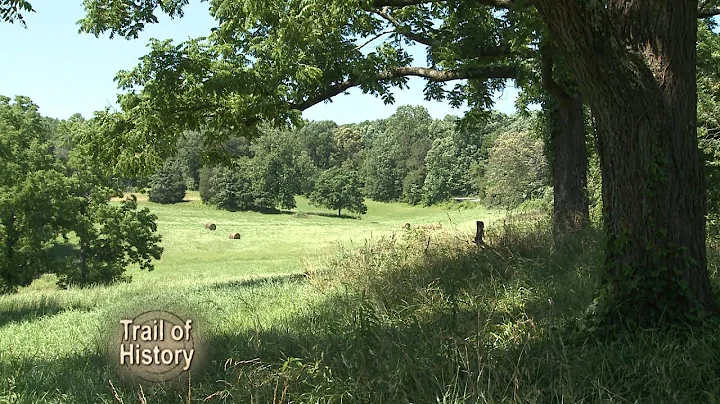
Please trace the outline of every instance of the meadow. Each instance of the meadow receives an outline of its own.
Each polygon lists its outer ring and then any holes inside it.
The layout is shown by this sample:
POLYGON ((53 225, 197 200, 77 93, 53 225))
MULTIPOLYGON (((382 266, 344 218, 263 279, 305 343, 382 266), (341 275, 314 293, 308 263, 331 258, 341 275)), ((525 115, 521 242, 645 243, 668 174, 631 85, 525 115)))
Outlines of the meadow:
MULTIPOLYGON (((258 332, 289 321, 299 312, 324 299, 325 295, 309 282, 304 273, 315 272, 328 264, 328 259, 342 250, 355 251, 370 242, 406 232, 402 227, 406 222, 415 225, 437 223, 456 234, 472 239, 476 219, 491 220, 500 213, 473 206, 415 207, 394 203, 368 202, 368 213, 360 218, 335 216, 333 212, 309 206, 306 199, 299 198, 296 210, 276 214, 222 211, 202 204, 196 194, 189 193, 186 202, 173 205, 154 204, 140 198, 140 206, 150 208, 158 217, 158 230, 163 238, 164 255, 151 272, 130 268, 131 283, 83 289, 57 290, 54 275, 45 275, 15 295, 0 296, 0 403, 53 402, 116 402, 122 399, 123 391, 135 399, 134 386, 124 387, 115 380, 116 392, 108 383, 117 377, 106 363, 101 347, 108 329, 115 326, 119 318, 138 312, 139 308, 157 309, 165 308, 197 318, 204 337, 212 342, 213 351, 206 369, 215 376, 198 382, 197 389, 207 393, 217 390, 217 372, 222 369, 222 361, 232 357, 233 338, 250 330, 258 332), (203 228, 206 222, 215 222, 218 230, 210 231, 203 228), (241 232, 241 240, 228 239, 230 232, 241 232)), ((154 400, 180 400, 178 395, 160 390, 154 400)))
MULTIPOLYGON (((170 206, 141 202, 156 214, 166 253, 151 273, 130 268, 133 282, 86 289, 57 290, 52 277, 46 276, 14 295, 0 297, 0 403, 443 403, 720 402, 720 334, 717 321, 689 329, 630 329, 609 334, 587 328, 586 315, 592 308, 602 266, 602 232, 592 228, 563 237, 553 237, 548 217, 541 214, 509 215, 470 204, 424 207, 368 202, 368 214, 360 218, 337 218, 333 212, 315 209, 299 198, 296 210, 273 215, 244 212, 226 212, 202 205, 193 194, 189 201, 170 206), (163 309, 196 319, 207 348, 199 369, 187 384, 136 385, 120 379, 104 350, 109 328, 118 327, 118 319, 146 309, 163 309), (488 221, 486 246, 480 247, 470 243, 477 219, 488 221), (239 241, 227 238, 234 230, 243 234, 239 241), (217 231, 205 230, 205 222, 216 222, 217 231)), ((709 239, 709 268, 714 288, 718 290, 718 247, 709 239)))

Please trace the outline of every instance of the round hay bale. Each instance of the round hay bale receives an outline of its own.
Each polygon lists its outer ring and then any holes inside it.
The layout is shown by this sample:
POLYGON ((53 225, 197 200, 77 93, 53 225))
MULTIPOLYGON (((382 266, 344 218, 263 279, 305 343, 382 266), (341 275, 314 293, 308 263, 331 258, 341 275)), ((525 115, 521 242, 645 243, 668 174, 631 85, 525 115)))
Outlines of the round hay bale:
POLYGON ((403 228, 404 229, 409 230, 411 227, 410 223, 406 223, 402 226, 403 228))
POLYGON ((206 223, 205 226, 205 228, 212 231, 216 230, 216 225, 213 223, 206 223))
POLYGON ((229 238, 232 239, 240 239, 241 237, 240 233, 234 232, 232 233, 230 233, 229 238))

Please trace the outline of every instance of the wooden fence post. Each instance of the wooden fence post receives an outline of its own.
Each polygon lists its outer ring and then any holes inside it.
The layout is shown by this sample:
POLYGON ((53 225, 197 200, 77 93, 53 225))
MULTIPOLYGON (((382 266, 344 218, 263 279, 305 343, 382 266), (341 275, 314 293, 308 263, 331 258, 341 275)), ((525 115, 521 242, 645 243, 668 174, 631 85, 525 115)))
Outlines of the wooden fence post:
POLYGON ((477 224, 477 228, 476 235, 474 241, 475 245, 484 245, 484 239, 483 241, 484 235, 484 222, 482 221, 477 221, 476 224, 477 224))

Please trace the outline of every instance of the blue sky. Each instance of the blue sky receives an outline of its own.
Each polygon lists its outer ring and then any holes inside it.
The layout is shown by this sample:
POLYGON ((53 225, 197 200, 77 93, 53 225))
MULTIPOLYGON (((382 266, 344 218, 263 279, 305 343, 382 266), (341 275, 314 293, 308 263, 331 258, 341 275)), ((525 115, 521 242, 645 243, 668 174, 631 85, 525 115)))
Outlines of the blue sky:
MULTIPOLYGON (((149 25, 137 40, 128 40, 120 38, 109 39, 106 35, 99 38, 86 34, 78 34, 76 21, 84 16, 81 0, 33 0, 32 4, 36 12, 26 15, 27 29, 17 24, 0 24, 0 94, 8 96, 26 95, 39 105, 43 115, 59 118, 66 118, 77 112, 89 118, 93 111, 115 104, 117 88, 113 79, 118 70, 134 68, 140 57, 147 53, 146 45, 149 38, 183 40, 208 34, 215 23, 208 11, 208 3, 196 0, 189 2, 184 18, 172 20, 162 16, 159 24, 149 25)), ((381 100, 354 88, 348 95, 339 95, 330 103, 319 104, 305 111, 303 117, 313 120, 332 120, 339 124, 351 123, 371 119, 385 118, 391 115, 399 105, 424 105, 433 117, 442 118, 447 114, 462 115, 466 109, 453 109, 446 103, 424 101, 423 94, 424 81, 419 78, 410 78, 410 89, 395 91, 396 104, 385 106, 381 100)), ((509 87, 503 94, 497 94, 495 109, 509 114, 514 112, 514 101, 518 91, 509 87)), ((424 63, 424 54, 420 47, 412 53, 418 55, 417 65, 424 63)))

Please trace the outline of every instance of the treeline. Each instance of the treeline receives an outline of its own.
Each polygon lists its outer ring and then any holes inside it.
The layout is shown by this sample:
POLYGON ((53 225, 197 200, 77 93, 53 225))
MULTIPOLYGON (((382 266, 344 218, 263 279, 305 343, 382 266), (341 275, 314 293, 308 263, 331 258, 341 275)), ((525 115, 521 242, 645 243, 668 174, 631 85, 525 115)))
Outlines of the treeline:
POLYGON ((431 205, 446 201, 453 197, 480 197, 490 206, 515 207, 527 200, 548 195, 549 179, 542 141, 535 134, 536 116, 506 115, 495 111, 482 123, 469 128, 458 125, 458 118, 451 116, 434 120, 423 106, 401 106, 390 118, 340 126, 331 121, 314 121, 294 130, 279 130, 266 126, 261 128, 259 137, 249 140, 238 136, 223 143, 219 150, 208 150, 203 145, 204 134, 188 131, 179 139, 176 155, 167 161, 149 183, 151 200, 159 202, 174 202, 182 200, 183 187, 199 190, 203 200, 222 209, 267 212, 295 207, 295 195, 305 195, 316 205, 338 210, 345 208, 358 213, 364 213, 363 197, 379 201, 431 205), (222 152, 227 158, 224 164, 202 164, 204 154, 222 152), (166 198, 168 190, 176 190, 174 198, 166 198))

